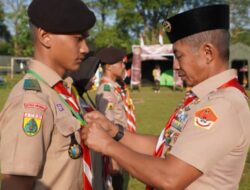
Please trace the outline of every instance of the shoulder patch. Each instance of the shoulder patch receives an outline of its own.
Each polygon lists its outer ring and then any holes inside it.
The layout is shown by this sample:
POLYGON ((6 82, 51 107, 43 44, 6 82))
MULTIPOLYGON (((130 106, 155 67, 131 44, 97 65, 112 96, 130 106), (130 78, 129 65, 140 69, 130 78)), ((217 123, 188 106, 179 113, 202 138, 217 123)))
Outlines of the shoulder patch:
POLYGON ((30 113, 24 113, 23 122, 23 130, 26 135, 31 137, 35 135, 39 132, 41 125, 42 119, 42 115, 38 114, 30 113))
POLYGON ((24 90, 28 90, 41 91, 41 88, 39 83, 38 80, 34 79, 25 79, 24 82, 23 88, 24 90))
POLYGON ((204 107, 206 108, 203 108, 195 112, 194 123, 196 127, 207 129, 210 129, 214 124, 217 120, 218 118, 215 113, 212 109, 213 108, 208 107, 204 107))
POLYGON ((105 91, 111 91, 111 88, 109 84, 104 84, 103 89, 105 91))

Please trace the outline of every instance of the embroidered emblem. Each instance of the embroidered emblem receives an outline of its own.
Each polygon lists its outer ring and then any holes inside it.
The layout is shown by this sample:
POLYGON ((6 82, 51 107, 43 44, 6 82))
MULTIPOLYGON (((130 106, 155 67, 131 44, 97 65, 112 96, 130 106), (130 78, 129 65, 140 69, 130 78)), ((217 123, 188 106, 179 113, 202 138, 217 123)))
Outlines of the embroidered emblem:
POLYGON ((217 120, 218 119, 216 115, 213 110, 209 107, 204 107, 206 108, 203 108, 195 113, 194 122, 195 126, 200 128, 209 129, 210 129, 217 120))
POLYGON ((106 91, 111 91, 110 85, 108 84, 104 84, 103 90, 106 91))
POLYGON ((114 106, 114 104, 110 102, 107 104, 107 109, 109 110, 113 110, 114 106))
POLYGON ((26 135, 31 136, 32 136, 36 135, 39 131, 40 127, 41 127, 42 115, 33 113, 24 113, 23 124, 23 129, 26 135))
POLYGON ((34 79, 25 79, 24 82, 23 88, 24 90, 28 90, 41 91, 41 88, 39 83, 38 80, 34 79))
POLYGON ((30 103, 24 103, 24 108, 27 109, 32 109, 32 108, 44 111, 47 109, 47 106, 37 103, 32 103, 28 102, 30 103))
POLYGON ((162 155, 166 156, 171 150, 173 146, 176 142, 180 134, 183 130, 185 126, 188 119, 188 115, 185 109, 180 109, 176 114, 176 115, 173 119, 170 125, 170 126, 171 127, 166 130, 164 135, 165 139, 165 145, 163 150, 162 155))
POLYGON ((180 133, 177 132, 173 134, 173 139, 172 143, 174 143, 171 145, 175 144, 180 134, 180 133))
POLYGON ((171 23, 168 21, 164 21, 162 24, 164 31, 169 33, 170 31, 171 33, 172 28, 171 23))
POLYGON ((64 109, 62 105, 63 104, 56 104, 56 106, 59 112, 65 111, 64 110, 64 109))

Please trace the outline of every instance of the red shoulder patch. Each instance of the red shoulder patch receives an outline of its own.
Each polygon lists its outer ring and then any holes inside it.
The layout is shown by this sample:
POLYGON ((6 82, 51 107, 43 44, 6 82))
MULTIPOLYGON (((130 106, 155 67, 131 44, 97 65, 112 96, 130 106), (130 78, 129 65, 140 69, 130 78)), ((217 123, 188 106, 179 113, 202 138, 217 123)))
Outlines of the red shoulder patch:
POLYGON ((203 108, 199 110, 195 113, 194 122, 195 126, 200 128, 209 129, 210 129, 217 120, 218 118, 213 110, 209 107, 204 107, 206 108, 203 108))

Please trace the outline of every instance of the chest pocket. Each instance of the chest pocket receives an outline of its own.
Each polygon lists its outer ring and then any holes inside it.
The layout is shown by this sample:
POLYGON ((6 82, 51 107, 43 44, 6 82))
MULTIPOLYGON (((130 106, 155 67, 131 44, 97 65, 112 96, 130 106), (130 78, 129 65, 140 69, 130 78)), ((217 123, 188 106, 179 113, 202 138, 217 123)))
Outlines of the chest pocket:
POLYGON ((75 132, 75 136, 78 143, 80 144, 80 134, 79 130, 81 127, 80 123, 77 119, 70 115, 62 117, 60 117, 56 118, 55 125, 54 137, 56 146, 56 149, 58 149, 58 151, 63 151, 68 150, 71 140, 70 135, 75 132))

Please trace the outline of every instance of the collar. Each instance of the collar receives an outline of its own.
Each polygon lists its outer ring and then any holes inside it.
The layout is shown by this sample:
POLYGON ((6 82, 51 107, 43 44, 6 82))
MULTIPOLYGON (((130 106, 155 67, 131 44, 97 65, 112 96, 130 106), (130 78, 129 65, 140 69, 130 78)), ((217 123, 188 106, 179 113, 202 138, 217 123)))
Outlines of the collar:
POLYGON ((52 69, 43 63, 33 59, 31 59, 28 63, 28 65, 29 69, 33 70, 37 73, 47 82, 50 87, 52 87, 57 83, 60 81, 62 81, 62 78, 52 69))
POLYGON ((201 98, 216 90, 225 83, 232 79, 237 77, 237 73, 236 70, 232 69, 231 69, 224 71, 216 75, 211 77, 195 86, 192 88, 192 92, 199 98, 201 98))
POLYGON ((102 79, 106 81, 112 85, 112 86, 116 88, 116 87, 120 87, 120 85, 116 82, 110 79, 109 77, 103 76, 103 78, 102 79))

